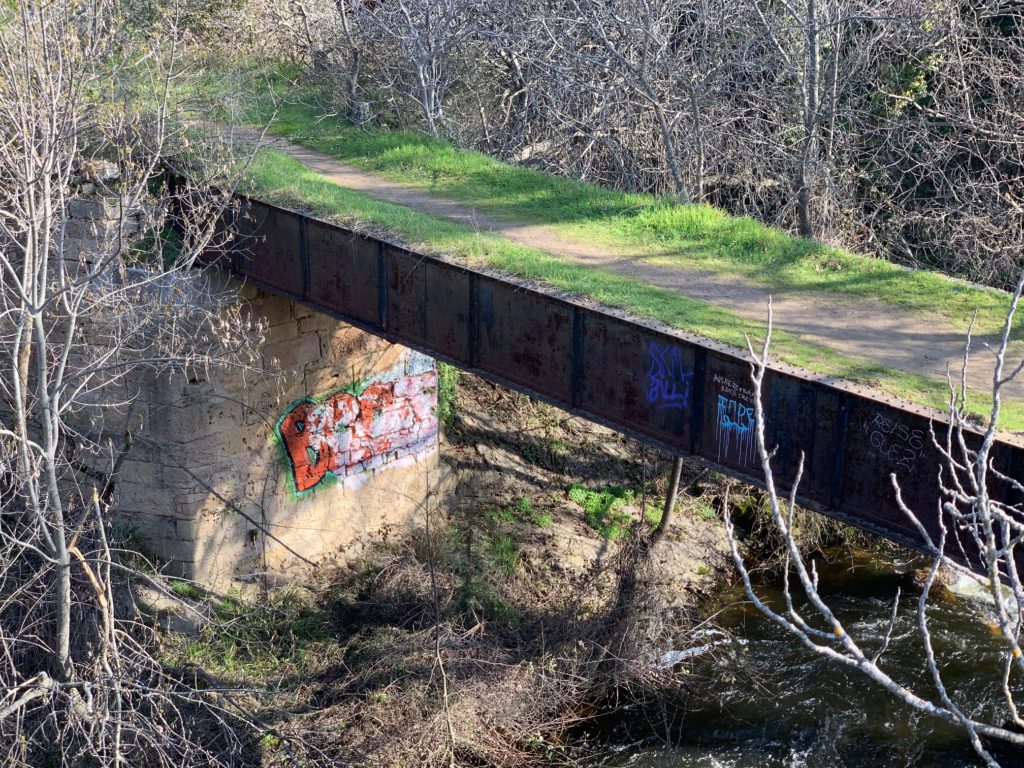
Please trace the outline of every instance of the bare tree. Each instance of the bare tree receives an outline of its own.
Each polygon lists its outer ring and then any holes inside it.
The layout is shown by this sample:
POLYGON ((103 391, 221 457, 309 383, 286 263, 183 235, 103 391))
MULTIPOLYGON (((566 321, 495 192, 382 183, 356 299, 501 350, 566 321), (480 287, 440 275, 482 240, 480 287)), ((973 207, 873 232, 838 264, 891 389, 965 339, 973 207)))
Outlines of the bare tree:
POLYGON ((874 65, 875 119, 863 139, 856 163, 875 169, 859 192, 858 208, 863 212, 863 229, 873 248, 909 265, 934 267, 1011 290, 1024 259, 1024 102, 1019 95, 1024 85, 1024 12, 1019 5, 987 0, 973 3, 951 2, 932 3, 899 50, 880 52, 874 65))
POLYGON ((758 18, 765 45, 759 55, 771 86, 763 90, 764 98, 774 100, 779 108, 771 109, 777 121, 773 131, 785 157, 790 159, 795 179, 798 232, 805 236, 822 236, 845 200, 839 189, 844 169, 838 166, 846 139, 861 130, 872 93, 863 88, 867 73, 879 57, 878 53, 920 17, 912 2, 901 0, 804 0, 800 2, 767 3, 762 0, 751 0, 751 11, 758 18))
MULTIPOLYGON (((673 70, 672 51, 672 36, 678 22, 678 10, 673 3, 664 3, 654 0, 620 4, 600 2, 593 0, 574 0, 569 9, 583 32, 568 38, 575 42, 575 55, 588 57, 585 69, 608 72, 609 76, 601 85, 610 91, 612 98, 639 99, 643 107, 651 111, 662 144, 667 170, 671 178, 675 195, 683 199, 690 199, 701 194, 688 190, 683 175, 676 140, 676 125, 683 116, 671 107, 677 103, 673 79, 665 76, 673 70), (591 36, 594 44, 586 42, 591 36)), ((700 125, 693 135, 699 143, 700 125)), ((694 117, 699 124, 699 111, 694 117)))
POLYGON ((755 444, 765 482, 773 526, 785 544, 785 610, 774 609, 758 595, 738 545, 727 503, 725 522, 735 563, 750 599, 759 610, 802 642, 811 652, 858 671, 910 707, 963 729, 978 755, 990 766, 998 765, 983 740, 1001 740, 1024 748, 1024 725, 1010 682, 1013 676, 1024 674, 1021 641, 1024 616, 1024 591, 1018 566, 1018 548, 1024 540, 1024 507, 1000 501, 990 494, 993 478, 1023 492, 1021 480, 1004 475, 992 461, 1003 387, 1024 370, 1024 361, 1013 367, 1006 358, 1013 320, 1024 289, 1024 273, 1014 291, 999 345, 990 350, 996 357, 992 383, 993 403, 985 433, 977 445, 966 435, 965 379, 970 352, 969 337, 959 388, 951 386, 950 423, 941 442, 933 432, 932 439, 944 462, 937 476, 936 497, 940 533, 936 538, 902 499, 895 474, 891 475, 895 502, 914 525, 933 560, 917 603, 917 625, 933 690, 913 690, 899 680, 900 670, 887 670, 884 658, 895 623, 900 595, 896 595, 884 642, 875 653, 868 653, 849 632, 821 594, 815 566, 797 547, 792 524, 803 466, 802 461, 787 502, 781 498, 772 472, 771 453, 765 438, 765 419, 761 396, 771 337, 772 317, 770 301, 766 336, 759 352, 750 347, 755 404, 755 444), (927 607, 930 592, 941 569, 960 571, 983 585, 989 596, 1006 654, 1001 686, 1010 725, 981 721, 954 701, 954 694, 947 689, 929 630, 927 607), (974 551, 985 575, 969 572, 949 553, 974 551), (795 598, 798 591, 806 595, 807 605, 800 609, 795 598), (790 584, 790 575, 795 574, 798 587, 790 584))
POLYGON ((171 100, 178 73, 181 9, 172 3, 147 30, 121 33, 132 8, 115 0, 5 4, 0 11, 0 493, 0 760, 11 766, 40 764, 143 765, 220 764, 219 754, 190 733, 190 723, 203 698, 170 678, 153 656, 148 630, 136 621, 109 515, 119 470, 130 450, 140 417, 131 407, 147 376, 246 358, 247 324, 223 287, 192 268, 196 256, 214 242, 217 215, 228 198, 207 192, 210 174, 222 177, 235 163, 198 165, 192 159, 216 148, 176 127, 171 100), (198 178, 173 201, 159 181, 165 162, 186 162, 198 178))
POLYGON ((398 0, 392 3, 355 2, 347 14, 341 0, 341 17, 345 29, 350 23, 349 16, 352 12, 365 31, 372 30, 392 45, 400 60, 395 63, 411 72, 414 86, 406 89, 406 96, 419 107, 428 132, 435 137, 439 137, 446 122, 446 101, 449 93, 458 78, 456 55, 475 32, 473 15, 476 3, 466 0, 398 0))

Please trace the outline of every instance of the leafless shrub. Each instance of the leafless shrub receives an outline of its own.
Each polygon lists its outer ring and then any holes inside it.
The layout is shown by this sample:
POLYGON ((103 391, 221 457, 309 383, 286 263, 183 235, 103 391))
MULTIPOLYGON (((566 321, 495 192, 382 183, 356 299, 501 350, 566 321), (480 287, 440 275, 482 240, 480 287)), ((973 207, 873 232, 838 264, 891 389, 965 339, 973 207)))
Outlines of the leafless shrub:
MULTIPOLYGON (((1006 359, 1012 324, 1024 287, 1024 274, 1017 282, 999 345, 990 350, 997 358, 992 381, 993 404, 986 430, 978 445, 966 436, 965 382, 956 389, 951 385, 950 424, 941 440, 932 436, 944 460, 935 484, 940 534, 936 539, 903 501, 895 475, 891 476, 895 500, 917 529, 933 561, 918 599, 917 629, 924 648, 924 658, 934 690, 912 690, 899 680, 900 670, 886 668, 884 657, 896 619, 900 593, 895 594, 891 617, 882 647, 869 653, 850 634, 822 596, 814 563, 800 549, 793 533, 793 517, 802 464, 787 502, 779 496, 771 467, 771 453, 765 441, 765 423, 761 394, 771 335, 772 319, 770 303, 768 329, 759 353, 750 348, 756 413, 755 440, 775 528, 785 544, 784 608, 774 608, 759 597, 739 548, 727 504, 726 522, 734 559, 750 600, 766 616, 792 634, 812 652, 860 672, 908 706, 963 729, 978 755, 991 767, 998 764, 985 743, 994 740, 1024 747, 1024 723, 1019 714, 1012 679, 1024 671, 1020 641, 1024 603, 1017 549, 1024 536, 1024 512, 1018 504, 1002 502, 990 495, 991 480, 998 479, 1024 492, 1020 480, 1004 475, 992 460, 1003 387, 1024 369, 1024 361, 1014 367, 1006 359), (951 569, 974 578, 986 590, 1006 653, 1000 688, 1005 702, 1005 720, 981 720, 945 686, 942 667, 931 640, 927 607, 930 592, 941 569, 951 569), (951 553, 974 551, 985 575, 969 573, 951 553), (809 603, 799 608, 794 596, 803 593, 809 603)), ((962 377, 969 362, 969 339, 962 377)))
POLYGON ((10 3, 0 10, 0 337, 0 469, 4 501, 0 521, 0 759, 5 765, 170 765, 231 763, 242 746, 208 696, 172 677, 154 657, 153 635, 136 618, 126 565, 112 536, 110 513, 119 472, 143 415, 132 406, 147 377, 246 359, 251 328, 225 300, 231 291, 193 268, 197 254, 216 243, 215 219, 228 197, 201 191, 231 176, 236 160, 220 151, 218 159, 192 165, 196 186, 179 186, 175 198, 160 183, 163 162, 187 156, 190 136, 175 122, 170 95, 175 84, 183 7, 163 7, 145 31, 121 25, 134 8, 113 0, 92 3, 10 3))

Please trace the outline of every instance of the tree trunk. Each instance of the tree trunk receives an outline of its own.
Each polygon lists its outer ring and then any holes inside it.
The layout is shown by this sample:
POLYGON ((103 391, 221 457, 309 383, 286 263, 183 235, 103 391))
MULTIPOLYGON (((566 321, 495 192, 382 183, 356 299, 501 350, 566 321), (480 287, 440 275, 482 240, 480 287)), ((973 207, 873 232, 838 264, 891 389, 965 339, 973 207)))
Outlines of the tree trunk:
POLYGON ((652 545, 660 541, 664 536, 671 522, 672 513, 676 502, 681 475, 683 461, 681 457, 674 457, 673 464, 663 514, 659 523, 652 533, 652 545))
POLYGON ((819 100, 818 96, 819 82, 819 47, 817 9, 817 0, 807 0, 805 24, 806 47, 803 106, 804 137, 800 160, 798 201, 799 231, 800 235, 806 237, 814 237, 816 233, 816 224, 812 209, 814 194, 813 186, 816 172, 814 168, 817 151, 817 133, 819 100))

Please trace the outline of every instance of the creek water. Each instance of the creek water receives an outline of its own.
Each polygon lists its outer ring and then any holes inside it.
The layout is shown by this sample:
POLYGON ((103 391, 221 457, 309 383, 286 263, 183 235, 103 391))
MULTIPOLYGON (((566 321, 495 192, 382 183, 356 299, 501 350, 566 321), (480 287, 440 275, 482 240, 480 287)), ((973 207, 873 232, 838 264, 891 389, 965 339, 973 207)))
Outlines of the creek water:
MULTIPOLYGON (((620 768, 887 768, 891 766, 923 766, 948 768, 981 764, 959 730, 909 709, 855 670, 846 669, 811 653, 791 635, 746 603, 742 590, 727 590, 713 621, 736 636, 733 644, 716 648, 715 659, 705 658, 676 673, 692 677, 694 690, 713 691, 688 698, 685 706, 660 700, 630 706, 603 730, 612 753, 595 764, 595 768, 620 768)), ((902 683, 931 697, 933 692, 916 623, 921 563, 882 559, 862 553, 846 551, 818 559, 822 592, 860 647, 870 653, 881 646, 889 623, 896 590, 902 593, 894 631, 881 666, 902 683)), ((999 686, 1006 650, 995 632, 984 600, 932 589, 927 615, 939 663, 954 700, 969 713, 1000 723, 1004 715, 999 686)), ((782 605, 781 584, 775 581, 759 584, 759 592, 777 606, 782 605)), ((996 752, 1004 768, 1024 765, 1024 752, 996 752)))

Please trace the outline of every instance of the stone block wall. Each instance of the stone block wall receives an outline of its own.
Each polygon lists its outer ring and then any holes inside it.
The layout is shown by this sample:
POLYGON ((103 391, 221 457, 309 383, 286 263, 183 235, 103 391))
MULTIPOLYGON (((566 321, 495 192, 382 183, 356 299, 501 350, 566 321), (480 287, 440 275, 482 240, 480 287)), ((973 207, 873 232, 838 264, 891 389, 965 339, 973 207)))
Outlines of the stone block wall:
MULTIPOLYGON (((99 408, 80 410, 75 427, 99 446, 120 445, 125 428, 130 427, 135 441, 115 485, 116 522, 169 572, 222 588, 240 580, 307 578, 317 565, 357 554, 381 530, 413 524, 430 490, 439 490, 445 481, 438 458, 437 378, 433 360, 278 297, 234 283, 247 311, 268 328, 258 370, 227 369, 157 378, 151 373, 135 370, 119 381, 119 390, 102 389, 89 396, 99 408)), ((138 237, 142 210, 122 217, 117 201, 84 186, 80 197, 70 202, 62 232, 63 256, 71 268, 86 266, 138 237)), ((94 316, 82 319, 84 342, 75 354, 91 355, 90 339, 105 342, 108 318, 94 316)), ((101 474, 111 466, 107 454, 78 458, 101 474)), ((115 283, 125 275, 112 272, 103 277, 115 283)))
POLYGON ((96 192, 92 184, 86 184, 84 193, 69 201, 61 233, 62 239, 62 257, 69 262, 78 262, 84 267, 97 260, 109 258, 117 249, 125 247, 139 238, 145 212, 142 208, 122 212, 119 198, 96 192))
POLYGON ((238 580, 306 578, 318 564, 351 557, 367 545, 378 531, 414 524, 428 494, 445 483, 438 457, 437 378, 433 360, 270 294, 247 290, 249 310, 268 323, 261 371, 226 370, 147 381, 136 401, 137 417, 144 425, 117 484, 117 518, 143 546, 175 573, 221 587, 238 580))

